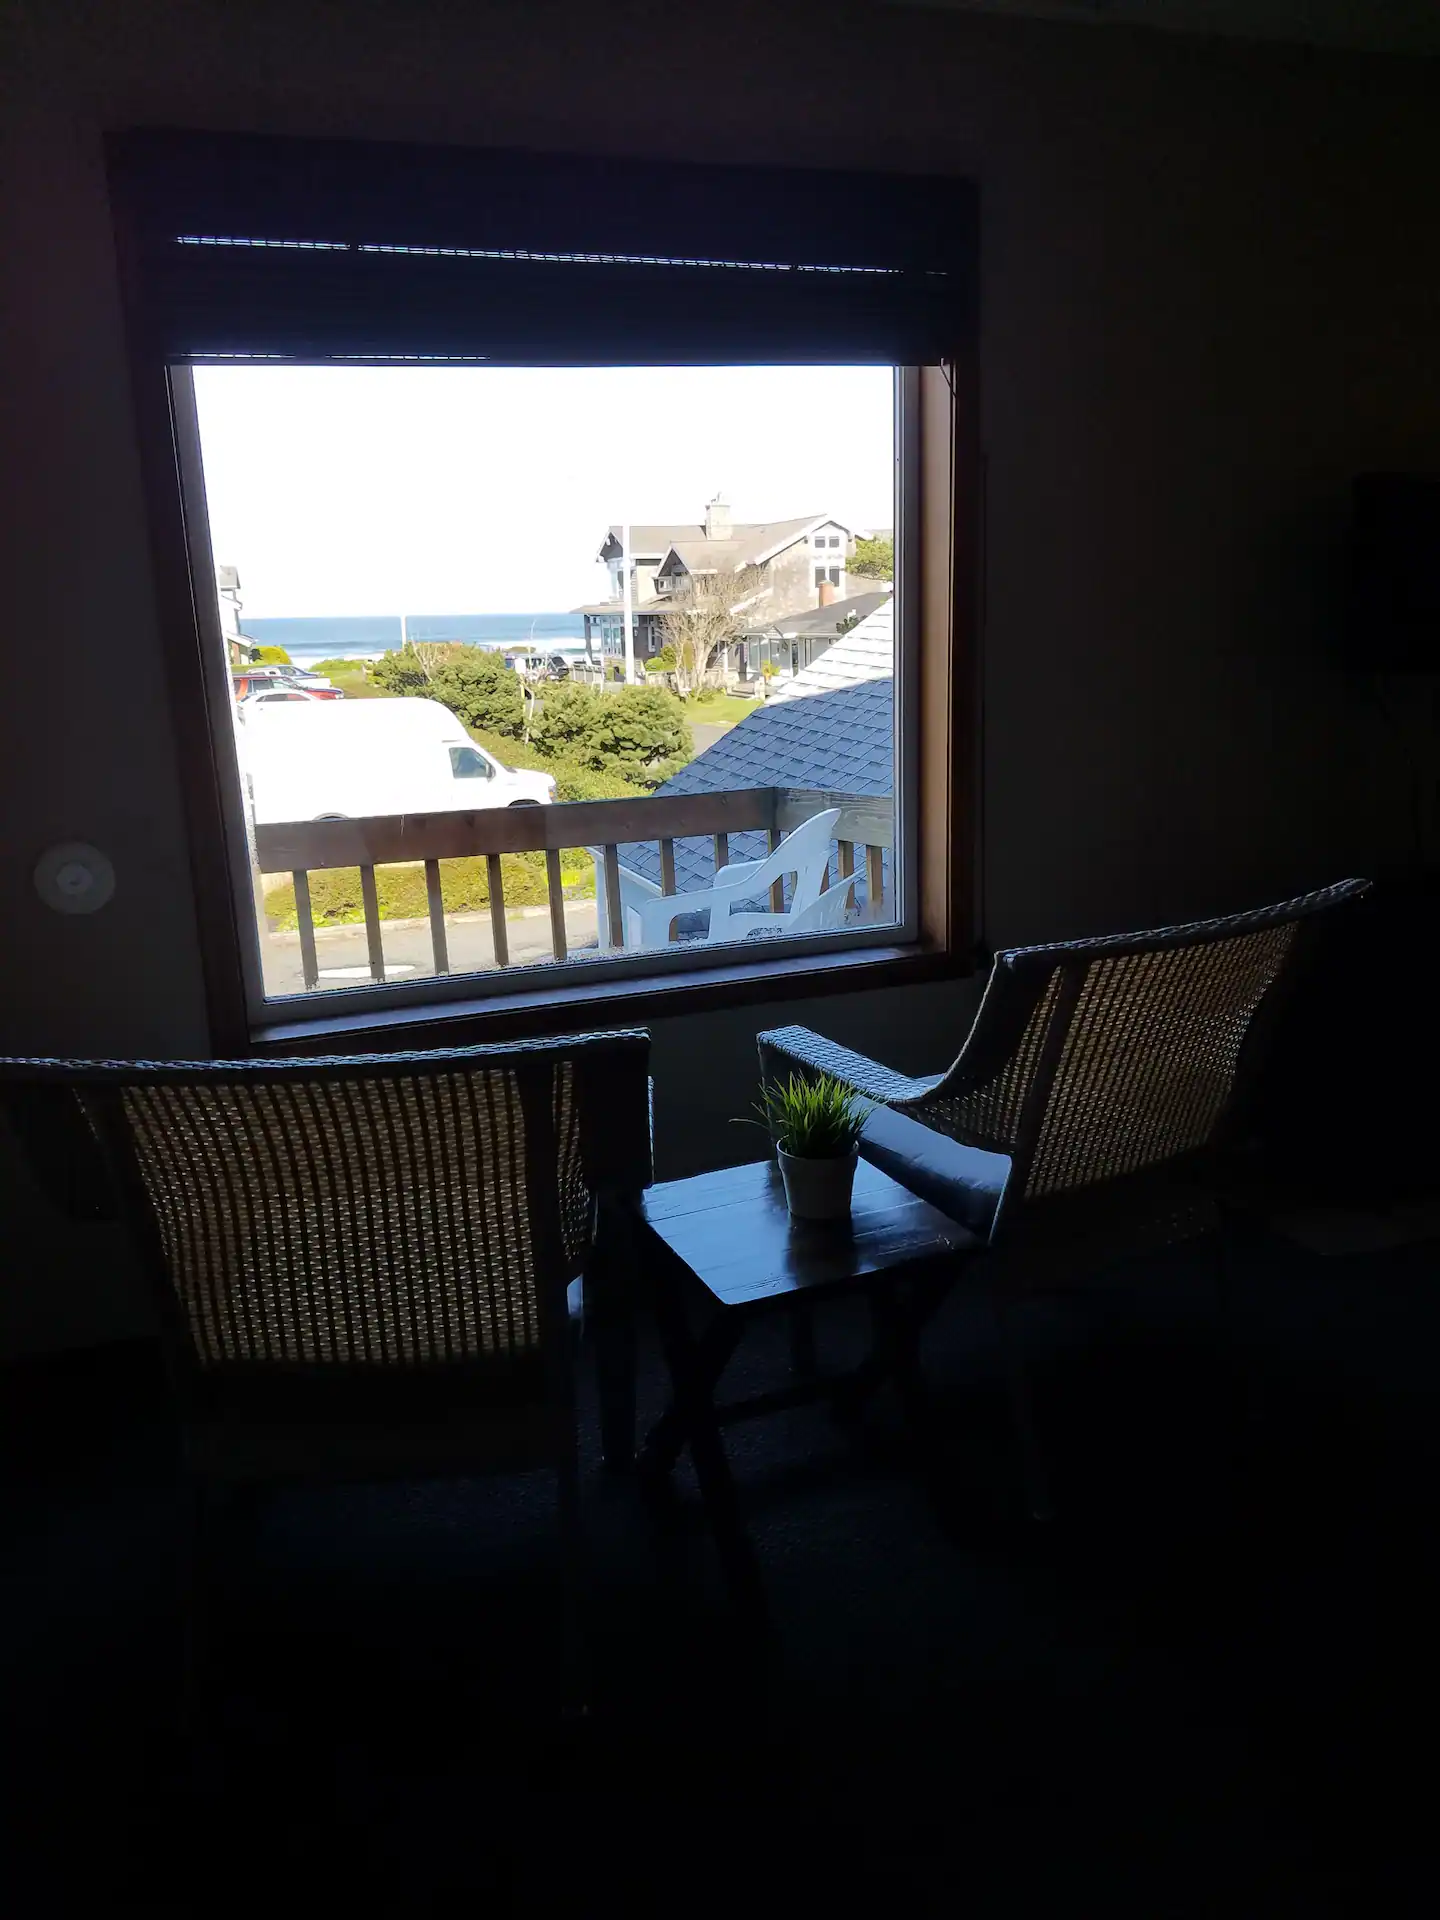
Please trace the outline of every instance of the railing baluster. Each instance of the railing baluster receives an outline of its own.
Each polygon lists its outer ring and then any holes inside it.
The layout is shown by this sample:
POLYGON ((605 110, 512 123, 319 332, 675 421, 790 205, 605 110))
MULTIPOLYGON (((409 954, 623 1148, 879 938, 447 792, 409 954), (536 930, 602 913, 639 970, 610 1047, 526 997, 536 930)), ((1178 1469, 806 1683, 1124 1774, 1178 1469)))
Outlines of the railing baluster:
POLYGON ((729 862, 728 832, 718 832, 713 835, 713 850, 714 870, 718 874, 729 862))
POLYGON ((882 920, 885 911, 883 897, 884 886, 883 867, 883 848, 869 843, 865 849, 866 866, 867 906, 867 918, 877 921, 882 920))
MULTIPOLYGON (((677 891, 674 846, 673 838, 663 837, 659 842, 661 873, 661 896, 673 897, 677 891)), ((666 926, 667 939, 672 942, 676 939, 673 920, 666 926)))
POLYGON ((854 841, 835 841, 835 850, 839 856, 839 877, 846 880, 854 871, 854 841))
MULTIPOLYGON (((775 913, 785 912, 784 881, 782 875, 771 883, 769 891, 769 900, 770 910, 775 913)), ((772 828, 767 831, 767 844, 768 852, 773 854, 781 847, 783 836, 778 829, 772 828)))
POLYGON ((624 935, 620 883, 620 872, 617 845, 605 844, 602 849, 608 926, 610 948, 618 949, 624 946, 624 935))
POLYGON ((495 964, 502 969, 509 964, 508 947, 508 933, 505 913, 502 870, 500 856, 494 853, 486 854, 488 894, 495 964))
POLYGON ((438 860, 428 858, 424 863, 435 974, 441 975, 449 972, 448 951, 441 880, 438 860))
POLYGON ((374 982, 383 984, 385 980, 385 968, 374 864, 363 864, 359 867, 371 977, 374 982))
POLYGON ((554 848, 546 850, 547 885, 552 937, 553 959, 558 962, 566 959, 568 950, 560 853, 554 848))
POLYGON ((308 989, 318 986, 318 965, 308 875, 304 870, 295 870, 292 875, 302 962, 304 985, 308 989))

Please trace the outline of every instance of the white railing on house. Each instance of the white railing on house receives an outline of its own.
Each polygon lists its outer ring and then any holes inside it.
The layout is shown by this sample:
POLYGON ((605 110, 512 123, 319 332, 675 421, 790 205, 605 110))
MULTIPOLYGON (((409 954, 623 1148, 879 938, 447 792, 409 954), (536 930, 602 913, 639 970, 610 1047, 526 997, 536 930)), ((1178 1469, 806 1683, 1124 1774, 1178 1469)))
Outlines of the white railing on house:
MULTIPOLYGON (((376 867, 423 864, 435 973, 450 971, 439 861, 457 858, 485 858, 495 965, 510 964, 501 855, 544 852, 553 960, 564 961, 569 955, 560 855, 563 849, 595 848, 603 893, 599 918, 606 951, 622 946, 621 848, 638 841, 658 844, 662 894, 676 895, 675 840, 708 837, 716 873, 729 863, 731 833, 760 830, 773 852, 790 832, 817 813, 837 806, 842 814, 835 827, 837 880, 863 871, 867 896, 863 918, 880 924, 893 918, 893 899, 887 901, 884 854, 894 843, 891 799, 772 787, 705 794, 258 825, 255 829, 256 865, 259 875, 288 874, 293 881, 304 983, 312 989, 320 980, 308 876, 322 870, 359 868, 370 975, 379 984, 386 978, 376 867)), ((777 880, 770 889, 772 911, 784 912, 783 884, 777 880)))

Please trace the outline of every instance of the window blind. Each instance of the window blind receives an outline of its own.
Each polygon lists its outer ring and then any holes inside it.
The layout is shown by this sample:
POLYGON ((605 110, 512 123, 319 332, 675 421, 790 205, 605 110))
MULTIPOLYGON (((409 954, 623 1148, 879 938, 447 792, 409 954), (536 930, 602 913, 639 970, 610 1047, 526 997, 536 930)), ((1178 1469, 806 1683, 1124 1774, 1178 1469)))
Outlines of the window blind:
POLYGON ((962 179, 839 171, 680 164, 522 152, 148 131, 109 136, 107 157, 117 218, 149 342, 172 360, 246 358, 374 364, 472 361, 500 365, 691 363, 928 363, 953 356, 974 329, 976 217, 974 186, 962 179))

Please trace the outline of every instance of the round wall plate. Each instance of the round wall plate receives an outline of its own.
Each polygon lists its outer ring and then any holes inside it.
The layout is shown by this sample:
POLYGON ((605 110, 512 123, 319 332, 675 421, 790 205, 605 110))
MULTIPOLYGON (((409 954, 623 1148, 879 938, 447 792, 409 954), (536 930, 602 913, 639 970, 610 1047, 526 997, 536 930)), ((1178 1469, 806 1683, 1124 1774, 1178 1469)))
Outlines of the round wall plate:
POLYGON ((113 896, 116 883, 113 865, 102 851, 87 843, 67 842, 51 846, 40 857, 34 870, 34 883, 40 899, 55 911, 69 915, 93 913, 103 907, 113 896))

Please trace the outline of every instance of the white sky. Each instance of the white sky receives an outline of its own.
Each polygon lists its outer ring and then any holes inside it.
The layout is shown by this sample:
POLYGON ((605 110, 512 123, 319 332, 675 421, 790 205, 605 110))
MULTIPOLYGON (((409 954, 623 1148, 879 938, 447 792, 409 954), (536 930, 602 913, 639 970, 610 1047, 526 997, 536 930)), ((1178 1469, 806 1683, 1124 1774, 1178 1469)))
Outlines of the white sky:
POLYGON ((227 367, 195 370, 215 561, 239 567, 246 617, 563 610, 604 596, 607 576, 595 557, 610 522, 699 522, 705 502, 721 492, 739 522, 825 513, 861 530, 893 524, 893 375, 888 368, 398 369, 227 367))

